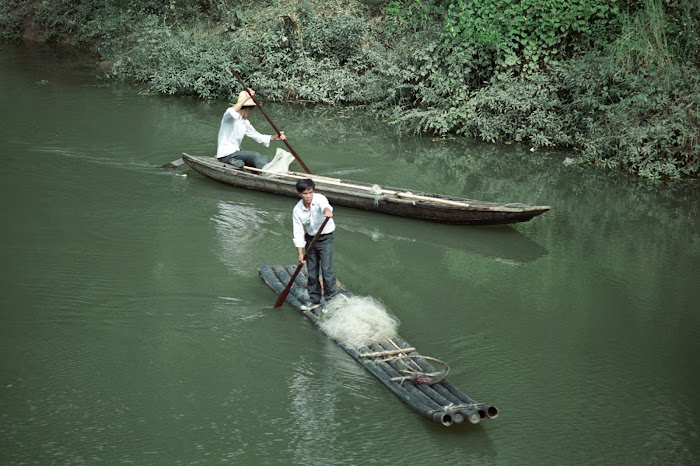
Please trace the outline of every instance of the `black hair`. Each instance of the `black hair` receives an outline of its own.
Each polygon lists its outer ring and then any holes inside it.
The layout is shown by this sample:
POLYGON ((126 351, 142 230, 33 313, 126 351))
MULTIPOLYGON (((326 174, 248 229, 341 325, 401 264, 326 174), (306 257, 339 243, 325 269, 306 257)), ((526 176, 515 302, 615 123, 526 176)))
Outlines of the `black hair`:
POLYGON ((306 190, 311 189, 315 189, 315 184, 313 180, 308 178, 306 179, 301 179, 296 182, 296 189, 298 193, 301 193, 306 190))

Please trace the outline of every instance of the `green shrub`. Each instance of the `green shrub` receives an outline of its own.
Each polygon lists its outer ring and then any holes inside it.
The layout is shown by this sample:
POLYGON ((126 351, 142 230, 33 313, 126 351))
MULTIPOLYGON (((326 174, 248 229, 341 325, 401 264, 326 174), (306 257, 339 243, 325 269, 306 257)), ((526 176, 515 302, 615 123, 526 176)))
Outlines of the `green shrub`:
POLYGON ((481 89, 471 98, 462 111, 465 117, 462 123, 462 132, 478 136, 480 139, 491 142, 503 141, 528 142, 535 147, 569 146, 573 141, 567 105, 558 96, 559 85, 555 75, 547 73, 534 73, 527 76, 505 78, 492 85, 481 89))
POLYGON ((303 7, 294 16, 290 15, 266 21, 264 31, 241 31, 235 34, 229 58, 239 68, 248 72, 256 89, 263 90, 268 97, 279 98, 299 98, 303 100, 333 104, 363 101, 363 84, 372 79, 376 64, 376 55, 367 53, 364 46, 369 32, 366 22, 360 18, 350 15, 327 18, 315 15, 313 11, 303 7))
POLYGON ((572 125, 579 132, 574 142, 583 149, 580 162, 630 174, 651 180, 674 180, 698 177, 700 170, 700 134, 697 129, 700 125, 700 74, 691 69, 676 70, 677 76, 633 73, 621 70, 617 61, 612 57, 586 57, 572 63, 562 76, 563 87, 570 102, 572 125), (673 87, 668 86, 669 79, 677 84, 673 87))
POLYGON ((495 60, 491 65, 498 71, 508 74, 516 74, 548 69, 552 64, 603 45, 609 40, 609 33, 617 27, 618 10, 614 0, 456 0, 450 2, 445 14, 444 27, 448 43, 457 38, 465 39, 492 52, 495 60))
POLYGON ((19 39, 22 35, 23 16, 27 13, 25 8, 22 8, 24 2, 20 0, 4 0, 0 5, 0 40, 4 40, 11 41, 19 39))
POLYGON ((622 98, 617 102, 606 107, 604 112, 596 121, 585 145, 584 160, 652 180, 676 180, 684 178, 697 178, 700 173, 700 90, 698 75, 690 75, 675 88, 669 88, 655 77, 628 75, 619 77, 622 98))
POLYGON ((434 0, 391 0, 382 10, 383 14, 388 18, 388 30, 389 34, 408 31, 416 32, 421 31, 430 30, 430 26, 436 18, 442 18, 442 10, 440 6, 435 4, 434 0))

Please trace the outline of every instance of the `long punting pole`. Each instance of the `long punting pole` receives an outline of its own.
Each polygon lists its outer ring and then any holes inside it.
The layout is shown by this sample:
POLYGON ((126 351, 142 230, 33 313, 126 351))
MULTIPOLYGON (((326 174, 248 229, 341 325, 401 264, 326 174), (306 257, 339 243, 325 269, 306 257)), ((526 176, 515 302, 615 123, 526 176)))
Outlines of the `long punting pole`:
MULTIPOLYGON (((280 308, 285 301, 288 294, 297 276, 301 270, 303 263, 300 263, 297 267, 288 284, 284 291, 280 294, 278 299, 273 308, 280 308)), ((327 223, 330 219, 330 217, 326 217, 321 226, 309 245, 303 257, 305 262, 308 255, 315 245, 323 230, 327 223)))
MULTIPOLYGON (((277 134, 280 135, 281 133, 272 121, 265 112, 260 104, 256 100, 253 96, 248 89, 249 89, 235 70, 231 66, 230 70, 244 88, 250 97, 256 104, 256 105, 271 125, 277 134)), ((308 174, 311 174, 311 172, 304 163, 287 141, 286 139, 283 141, 292 154, 308 174)))

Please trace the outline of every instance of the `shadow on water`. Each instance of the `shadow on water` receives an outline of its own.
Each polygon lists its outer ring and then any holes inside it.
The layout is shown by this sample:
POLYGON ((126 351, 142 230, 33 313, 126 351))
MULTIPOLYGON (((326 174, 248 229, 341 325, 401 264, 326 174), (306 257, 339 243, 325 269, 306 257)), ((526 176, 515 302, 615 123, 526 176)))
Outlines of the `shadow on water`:
POLYGON ((373 241, 395 241, 409 244, 414 243, 418 247, 437 246, 480 255, 486 257, 518 264, 529 263, 547 255, 549 251, 511 226, 470 227, 432 224, 428 222, 389 218, 378 218, 377 214, 368 213, 364 214, 344 213, 343 223, 338 228, 369 237, 373 241))
MULTIPOLYGON (((338 207, 342 213, 343 221, 338 228, 367 237, 374 241, 396 241, 408 244, 413 243, 422 246, 438 246, 481 255, 485 257, 521 264, 534 261, 548 254, 548 250, 509 225, 481 227, 471 227, 437 224, 425 221, 408 219, 348 208, 338 207)), ((266 198, 280 198, 280 196, 266 193, 260 193, 266 198)), ((233 187, 232 190, 247 194, 247 190, 233 187)), ((191 171, 186 172, 195 176, 202 176, 191 171)), ((212 180, 206 180, 212 183, 217 183, 212 180)), ((251 230, 243 228, 243 232, 251 230)))

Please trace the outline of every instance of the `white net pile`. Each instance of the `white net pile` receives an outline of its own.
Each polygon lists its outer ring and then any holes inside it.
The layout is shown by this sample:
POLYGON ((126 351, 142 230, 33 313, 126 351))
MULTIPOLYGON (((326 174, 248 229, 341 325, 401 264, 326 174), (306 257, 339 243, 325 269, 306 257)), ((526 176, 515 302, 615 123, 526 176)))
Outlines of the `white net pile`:
POLYGON ((292 154, 280 148, 277 148, 275 156, 272 161, 267 164, 263 167, 263 170, 279 173, 288 173, 289 169, 289 165, 295 160, 292 154))
POLYGON ((322 319, 319 326, 328 336, 356 349, 373 342, 396 338, 399 320, 393 316, 374 298, 354 296, 350 298, 340 295, 326 305, 322 319))
POLYGON ((384 200, 386 196, 383 195, 383 191, 381 187, 380 186, 375 184, 371 187, 370 192, 374 197, 374 206, 378 206, 379 202, 383 201, 384 200))

